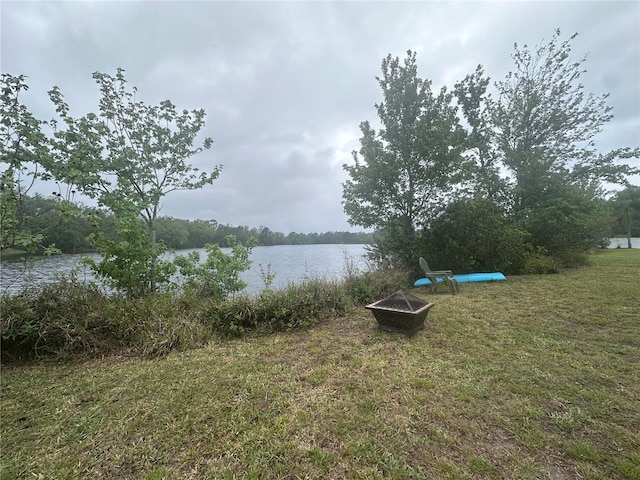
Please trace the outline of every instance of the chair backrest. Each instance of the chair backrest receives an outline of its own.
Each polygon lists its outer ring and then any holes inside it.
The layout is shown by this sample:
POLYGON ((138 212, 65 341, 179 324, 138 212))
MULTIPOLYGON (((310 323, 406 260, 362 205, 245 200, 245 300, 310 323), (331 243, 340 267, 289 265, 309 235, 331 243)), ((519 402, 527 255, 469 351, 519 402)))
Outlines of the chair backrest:
POLYGON ((419 263, 420 267, 425 275, 425 276, 431 273, 431 270, 426 260, 422 257, 419 258, 419 263))

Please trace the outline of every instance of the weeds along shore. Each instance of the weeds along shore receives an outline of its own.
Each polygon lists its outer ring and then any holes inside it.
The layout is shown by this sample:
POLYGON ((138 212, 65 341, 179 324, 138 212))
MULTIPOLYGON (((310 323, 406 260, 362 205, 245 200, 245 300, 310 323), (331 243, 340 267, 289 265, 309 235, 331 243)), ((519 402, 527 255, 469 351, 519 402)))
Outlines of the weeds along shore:
POLYGON ((236 295, 224 301, 216 300, 194 293, 160 293, 137 299, 106 293, 96 285, 67 278, 13 295, 6 294, 0 297, 2 353, 3 363, 46 357, 99 356, 118 354, 149 356, 162 356, 174 350, 184 350, 205 345, 214 339, 235 337, 252 333, 267 333, 311 326, 325 319, 343 315, 351 308, 371 302, 412 283, 403 272, 373 271, 350 274, 342 281, 314 279, 290 285, 283 289, 263 291, 259 296, 236 295))

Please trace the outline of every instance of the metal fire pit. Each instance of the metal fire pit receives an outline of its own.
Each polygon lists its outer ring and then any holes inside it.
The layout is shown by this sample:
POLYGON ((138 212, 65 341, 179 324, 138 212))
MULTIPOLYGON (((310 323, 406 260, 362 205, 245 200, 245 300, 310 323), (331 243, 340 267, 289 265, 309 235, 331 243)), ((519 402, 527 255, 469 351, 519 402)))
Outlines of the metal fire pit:
POLYGON ((422 300, 401 290, 399 290, 389 296, 365 307, 371 311, 377 321, 379 330, 401 333, 408 336, 412 336, 419 330, 424 328, 424 322, 427 315, 433 304, 422 300))

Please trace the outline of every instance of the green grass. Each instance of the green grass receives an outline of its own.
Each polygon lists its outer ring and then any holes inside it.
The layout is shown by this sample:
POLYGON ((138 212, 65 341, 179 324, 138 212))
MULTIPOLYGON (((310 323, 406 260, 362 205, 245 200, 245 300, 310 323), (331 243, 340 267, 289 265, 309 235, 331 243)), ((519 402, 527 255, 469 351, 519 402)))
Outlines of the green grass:
POLYGON ((110 358, 71 363, 47 361, 3 368, 1 408, 1 479, 34 479, 107 478, 111 479, 242 478, 539 479, 640 479, 640 251, 614 250, 594 254, 591 266, 554 275, 512 277, 504 283, 463 285, 459 296, 412 291, 435 304, 427 319, 429 327, 412 338, 378 332, 369 312, 361 308, 308 329, 218 342, 196 350, 172 353, 161 359, 110 358))

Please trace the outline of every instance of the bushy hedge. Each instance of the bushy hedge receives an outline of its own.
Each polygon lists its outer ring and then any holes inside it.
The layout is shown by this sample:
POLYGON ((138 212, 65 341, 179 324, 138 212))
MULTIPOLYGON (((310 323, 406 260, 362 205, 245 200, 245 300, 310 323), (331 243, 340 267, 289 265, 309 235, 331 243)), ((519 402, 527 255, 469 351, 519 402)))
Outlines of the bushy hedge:
POLYGON ((326 319, 344 314, 348 309, 386 296, 398 289, 409 286, 408 278, 404 274, 382 271, 350 275, 343 282, 311 280, 276 291, 267 290, 257 297, 238 296, 226 301, 188 295, 159 294, 143 298, 133 299, 107 294, 94 285, 66 279, 15 295, 3 295, 0 299, 0 329, 2 362, 45 356, 63 356, 124 354, 150 356, 162 356, 173 350, 189 349, 204 345, 214 338, 236 336, 252 332, 265 333, 307 327, 326 319))
POLYGON ((344 314, 352 304, 350 300, 345 294, 339 283, 311 280, 295 285, 291 285, 283 290, 267 291, 257 298, 239 297, 233 300, 212 304, 205 313, 205 317, 214 330, 225 335, 235 336, 250 331, 270 332, 287 330, 314 325, 323 318, 344 314))
POLYGON ((432 269, 449 269, 459 273, 500 271, 507 274, 518 274, 524 271, 526 260, 532 249, 529 241, 530 235, 518 227, 513 219, 499 206, 486 198, 467 198, 449 204, 432 224, 430 229, 423 233, 423 254, 429 261, 432 269))

